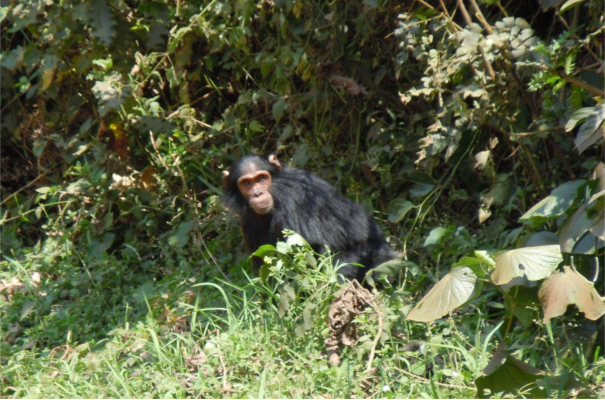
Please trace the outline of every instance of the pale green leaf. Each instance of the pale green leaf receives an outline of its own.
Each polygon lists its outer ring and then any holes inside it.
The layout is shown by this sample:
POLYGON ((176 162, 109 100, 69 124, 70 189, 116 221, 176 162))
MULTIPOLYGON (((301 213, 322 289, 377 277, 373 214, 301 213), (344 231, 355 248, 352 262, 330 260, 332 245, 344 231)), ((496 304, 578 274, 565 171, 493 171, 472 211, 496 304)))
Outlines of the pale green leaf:
POLYGON ((432 229, 425 241, 423 245, 423 247, 439 243, 443 237, 450 234, 451 233, 451 229, 440 227, 439 227, 432 229))
POLYGON ((33 312, 35 307, 36 303, 32 301, 26 301, 23 305, 21 309, 20 317, 20 321, 23 321, 27 316, 33 312))
POLYGON ((559 13, 562 13, 577 6, 585 1, 586 0, 569 0, 562 5, 560 10, 559 13))
POLYGON ((535 247, 516 249, 505 252, 496 257, 496 267, 491 276, 493 284, 502 285, 506 284, 516 277, 521 277, 526 276, 528 280, 535 281, 543 279, 549 276, 562 261, 562 257, 559 245, 548 245, 535 247))
POLYGON ((471 269, 466 267, 454 267, 448 274, 443 277, 415 307, 408 315, 406 319, 422 322, 429 322, 442 317, 469 300, 473 293, 477 277, 471 269))

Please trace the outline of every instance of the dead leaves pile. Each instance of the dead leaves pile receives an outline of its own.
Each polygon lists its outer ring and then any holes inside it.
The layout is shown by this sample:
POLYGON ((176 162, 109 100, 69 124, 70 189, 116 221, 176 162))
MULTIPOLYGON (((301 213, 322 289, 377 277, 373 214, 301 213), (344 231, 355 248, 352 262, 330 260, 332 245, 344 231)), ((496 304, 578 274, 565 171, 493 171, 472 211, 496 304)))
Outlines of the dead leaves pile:
POLYGON ((349 346, 353 345, 358 340, 357 324, 353 323, 354 318, 364 312, 367 306, 372 303, 374 297, 369 291, 364 288, 354 279, 350 285, 344 288, 339 296, 334 301, 330 307, 328 314, 328 323, 331 333, 329 338, 325 340, 328 352, 328 356, 330 364, 335 366, 340 364, 340 356, 335 352, 340 345, 349 346))

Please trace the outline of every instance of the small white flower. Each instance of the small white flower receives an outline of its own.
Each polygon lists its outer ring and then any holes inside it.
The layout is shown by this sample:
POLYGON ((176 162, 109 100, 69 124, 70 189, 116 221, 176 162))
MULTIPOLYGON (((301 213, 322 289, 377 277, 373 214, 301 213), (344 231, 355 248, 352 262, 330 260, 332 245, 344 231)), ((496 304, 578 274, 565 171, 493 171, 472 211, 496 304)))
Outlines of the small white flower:
POLYGON ((388 392, 390 391, 390 387, 388 385, 384 385, 382 389, 383 392, 388 392))

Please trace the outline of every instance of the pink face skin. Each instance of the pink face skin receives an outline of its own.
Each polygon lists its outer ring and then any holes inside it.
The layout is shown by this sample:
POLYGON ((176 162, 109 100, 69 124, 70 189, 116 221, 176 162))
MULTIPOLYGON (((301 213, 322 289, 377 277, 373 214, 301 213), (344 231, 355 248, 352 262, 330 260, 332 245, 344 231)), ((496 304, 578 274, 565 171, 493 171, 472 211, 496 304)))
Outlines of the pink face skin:
POLYGON ((251 207, 256 213, 261 215, 269 213, 273 210, 274 201, 269 191, 272 180, 270 173, 263 170, 258 171, 257 167, 253 165, 249 165, 244 168, 244 175, 241 176, 237 182, 237 185, 242 195, 249 203, 251 207))

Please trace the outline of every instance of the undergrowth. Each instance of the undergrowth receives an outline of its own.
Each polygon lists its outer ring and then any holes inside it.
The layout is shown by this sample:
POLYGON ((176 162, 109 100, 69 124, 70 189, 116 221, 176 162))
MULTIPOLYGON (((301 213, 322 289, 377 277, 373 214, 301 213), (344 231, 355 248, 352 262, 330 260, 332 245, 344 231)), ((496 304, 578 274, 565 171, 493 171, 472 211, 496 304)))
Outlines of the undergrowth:
POLYGON ((605 167, 603 163, 603 3, 591 0, 512 2, 463 0, 410 2, 374 1, 325 2, 312 0, 262 1, 17 1, 1 3, 1 98, 0 396, 15 398, 187 397, 328 398, 604 397, 603 297, 605 167), (379 282, 365 282, 376 294, 367 310, 355 317, 358 340, 339 348, 340 365, 330 366, 324 341, 331 335, 327 320, 330 305, 341 289, 330 255, 316 255, 298 238, 258 250, 266 262, 259 272, 251 269, 236 217, 221 205, 221 173, 237 158, 248 153, 276 154, 292 166, 312 171, 369 211, 404 262, 381 266, 379 282))

